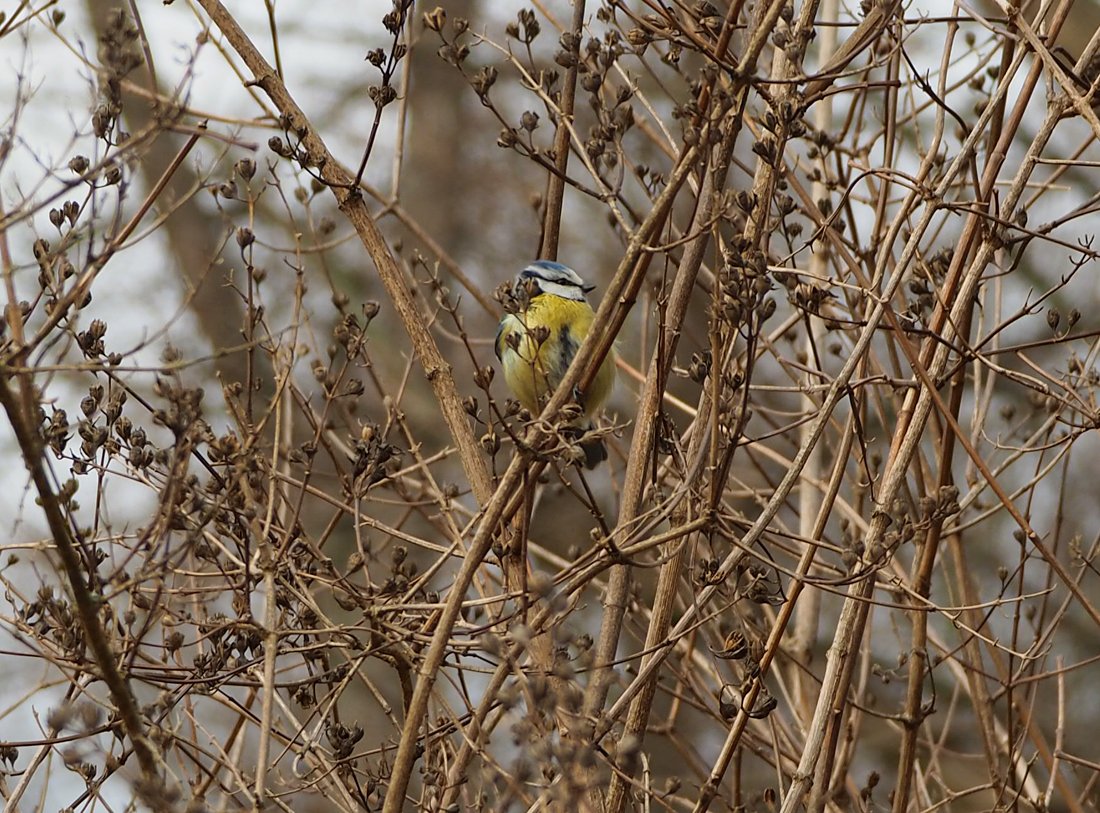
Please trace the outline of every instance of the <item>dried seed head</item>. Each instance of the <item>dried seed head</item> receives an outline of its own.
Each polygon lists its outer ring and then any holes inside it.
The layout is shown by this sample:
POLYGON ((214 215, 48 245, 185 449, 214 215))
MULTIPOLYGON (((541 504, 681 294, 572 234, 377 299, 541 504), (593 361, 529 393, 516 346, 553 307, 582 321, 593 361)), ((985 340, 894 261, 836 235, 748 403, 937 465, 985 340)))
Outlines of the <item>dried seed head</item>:
POLYGON ((521 115, 520 123, 522 128, 528 132, 531 132, 538 127, 539 117, 536 112, 528 110, 521 115))
POLYGON ((541 346, 550 338, 551 329, 543 325, 539 325, 528 329, 528 333, 537 345, 541 346))
POLYGON ((486 103, 489 91, 495 83, 498 77, 498 72, 496 68, 491 66, 486 66, 473 76, 471 80, 471 84, 478 96, 486 103))
POLYGON ((256 169, 256 162, 250 158, 243 158, 235 164, 235 171, 240 177, 246 181, 251 180, 255 173, 256 169))
POLYGON ((483 449, 488 453, 495 456, 499 451, 501 445, 499 436, 495 432, 489 431, 480 438, 480 443, 483 449))
POLYGON ((493 367, 488 365, 474 370, 474 383, 481 389, 487 390, 491 384, 494 377, 495 371, 493 367))
POLYGON ((288 158, 294 153, 282 138, 277 136, 274 136, 268 139, 268 146, 271 151, 283 158, 288 158))

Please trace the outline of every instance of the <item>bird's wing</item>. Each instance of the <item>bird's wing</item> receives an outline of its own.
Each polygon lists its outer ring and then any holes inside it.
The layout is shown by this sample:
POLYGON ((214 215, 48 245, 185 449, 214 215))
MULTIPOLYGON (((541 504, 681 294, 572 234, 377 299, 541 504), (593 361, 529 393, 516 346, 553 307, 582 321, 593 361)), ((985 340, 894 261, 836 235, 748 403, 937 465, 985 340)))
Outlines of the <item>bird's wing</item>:
POLYGON ((498 325, 498 327, 494 342, 494 351, 498 361, 502 361, 502 343, 504 331, 505 320, 502 320, 498 325))

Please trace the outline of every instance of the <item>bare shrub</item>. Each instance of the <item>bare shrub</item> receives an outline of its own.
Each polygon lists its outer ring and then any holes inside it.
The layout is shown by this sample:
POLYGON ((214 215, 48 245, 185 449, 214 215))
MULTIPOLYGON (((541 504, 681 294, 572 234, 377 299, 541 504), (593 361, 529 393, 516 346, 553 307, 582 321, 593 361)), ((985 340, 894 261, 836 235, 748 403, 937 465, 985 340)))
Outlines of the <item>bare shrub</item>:
POLYGON ((5 656, 0 786, 6 809, 261 810, 1097 810, 1097 633, 1097 298, 1094 241, 1097 38, 1072 46, 1070 3, 1032 11, 944 6, 939 17, 892 2, 659 3, 612 0, 414 9, 410 0, 293 12, 271 3, 234 11, 213 0, 116 7, 90 0, 85 7, 21 3, 0 21, 0 53, 13 70, 0 143, 0 259, 4 280, 0 401, 7 418, 1 621, 5 656), (533 257, 561 259, 599 287, 596 327, 540 416, 522 411, 497 376, 490 342, 512 276, 533 257), (612 458, 594 473, 577 466, 576 398, 615 345, 620 385, 600 426, 612 458))

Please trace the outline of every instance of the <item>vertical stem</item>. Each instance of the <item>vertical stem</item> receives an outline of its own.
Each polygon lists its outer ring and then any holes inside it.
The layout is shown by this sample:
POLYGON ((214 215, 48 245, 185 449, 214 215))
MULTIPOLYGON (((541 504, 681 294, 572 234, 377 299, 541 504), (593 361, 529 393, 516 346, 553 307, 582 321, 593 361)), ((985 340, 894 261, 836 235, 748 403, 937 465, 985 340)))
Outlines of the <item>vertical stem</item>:
POLYGON ((570 33, 570 51, 574 59, 573 64, 566 72, 559 104, 561 118, 557 123, 554 140, 554 162, 556 171, 548 175, 542 238, 538 256, 543 259, 557 260, 566 175, 569 157, 570 124, 574 114, 576 90, 580 64, 580 44, 585 11, 585 0, 572 0, 574 5, 570 33))
POLYGON ((45 449, 31 417, 37 413, 37 407, 32 398, 33 387, 28 380, 29 373, 19 374, 20 392, 13 391, 9 372, 3 370, 0 374, 0 404, 6 412, 20 448, 20 453, 31 476, 74 600, 86 643, 92 651, 95 663, 117 709, 122 729, 130 739, 141 769, 142 776, 150 791, 164 786, 164 780, 160 773, 161 758, 149 738, 128 678, 120 669, 117 653, 113 651, 100 615, 103 597, 91 589, 84 571, 85 561, 77 550, 78 542, 53 487, 44 458, 45 449))
MULTIPOLYGON (((790 648, 792 656, 797 662, 790 670, 799 712, 807 721, 811 712, 814 693, 806 684, 804 667, 808 667, 812 658, 812 649, 816 641, 822 596, 821 590, 811 589, 804 595, 797 609, 790 648)), ((811 484, 819 481, 824 459, 824 450, 818 444, 808 458, 798 497, 799 533, 809 540, 822 497, 811 484)), ((808 366, 818 359, 818 350, 825 337, 824 323, 820 317, 808 313, 805 352, 808 366)), ((835 51, 837 42, 837 26, 824 25, 817 28, 818 63, 826 63, 835 51)), ((811 276, 818 280, 827 278, 829 265, 827 243, 813 243, 809 269, 811 276)), ((816 105, 814 111, 814 127, 821 132, 832 132, 833 96, 827 96, 816 105)), ((804 414, 812 414, 819 408, 816 400, 809 394, 820 379, 808 372, 803 378, 806 389, 801 397, 804 414)), ((822 0, 819 17, 826 24, 837 20, 838 0, 822 0)), ((823 200, 828 193, 823 174, 812 186, 813 201, 823 200)), ((800 430, 803 442, 809 426, 803 425, 800 430)))

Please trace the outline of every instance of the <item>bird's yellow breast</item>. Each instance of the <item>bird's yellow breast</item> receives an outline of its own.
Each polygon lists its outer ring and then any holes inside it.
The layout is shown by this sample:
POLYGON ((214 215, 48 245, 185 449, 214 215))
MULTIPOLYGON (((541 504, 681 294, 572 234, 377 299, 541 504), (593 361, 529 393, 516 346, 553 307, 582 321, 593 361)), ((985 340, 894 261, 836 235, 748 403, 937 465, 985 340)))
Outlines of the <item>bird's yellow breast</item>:
MULTIPOLYGON (((543 292, 532 298, 525 312, 506 315, 501 323, 496 342, 497 355, 501 360, 505 382, 523 406, 534 415, 540 411, 540 401, 548 396, 559 384, 592 325, 594 314, 587 302, 568 299, 543 292), (546 329, 546 339, 540 343, 538 327, 546 329)), ((614 350, 605 359, 587 392, 582 394, 580 402, 586 416, 596 411, 609 395, 614 381, 614 350)))

